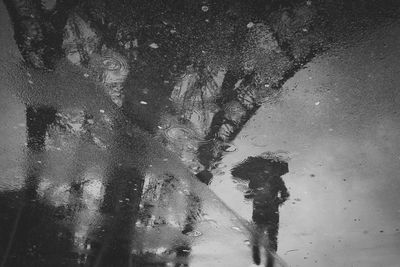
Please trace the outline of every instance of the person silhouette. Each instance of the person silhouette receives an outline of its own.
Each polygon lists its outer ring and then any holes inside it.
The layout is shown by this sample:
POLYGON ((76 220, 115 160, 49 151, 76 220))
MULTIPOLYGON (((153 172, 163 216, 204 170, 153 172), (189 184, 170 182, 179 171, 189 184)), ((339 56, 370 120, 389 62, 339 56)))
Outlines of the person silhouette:
POLYGON ((261 263, 260 250, 260 245, 265 246, 267 262, 265 266, 270 267, 274 266, 274 258, 272 254, 277 251, 277 238, 279 227, 279 206, 285 202, 289 198, 289 193, 281 176, 288 173, 288 163, 277 156, 270 153, 266 153, 256 157, 249 157, 245 160, 232 168, 231 173, 233 176, 243 180, 249 180, 249 190, 245 192, 245 198, 253 199, 253 206, 252 219, 255 225, 255 229, 253 239, 253 262, 258 265, 261 263))

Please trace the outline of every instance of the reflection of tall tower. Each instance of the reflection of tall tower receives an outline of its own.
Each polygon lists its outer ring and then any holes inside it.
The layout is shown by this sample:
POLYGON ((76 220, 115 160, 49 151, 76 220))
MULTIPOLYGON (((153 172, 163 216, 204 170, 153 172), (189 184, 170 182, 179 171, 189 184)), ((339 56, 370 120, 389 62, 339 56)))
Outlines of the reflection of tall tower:
POLYGON ((263 245, 266 250, 267 262, 267 267, 273 267, 275 258, 270 255, 269 250, 277 252, 277 238, 279 226, 279 206, 287 200, 289 194, 284 182, 281 177, 288 172, 288 163, 279 158, 269 153, 256 157, 250 157, 236 166, 231 171, 232 175, 245 180, 249 180, 249 189, 244 197, 253 199, 253 211, 252 218, 256 226, 256 230, 254 234, 253 255, 253 259, 256 264, 260 264, 260 245, 263 245), (262 240, 266 231, 268 240, 262 240))
POLYGON ((40 162, 35 154, 40 152, 44 150, 46 134, 49 125, 55 121, 56 117, 56 109, 49 107, 37 107, 27 106, 26 111, 27 144, 28 151, 27 160, 28 167, 27 171, 26 184, 26 193, 28 198, 34 199, 35 197, 38 184, 38 178, 41 167, 40 162))
POLYGON ((56 109, 49 107, 37 107, 28 106, 26 109, 26 115, 27 137, 27 145, 30 151, 39 151, 44 148, 46 132, 49 125, 55 121, 56 117, 56 109))

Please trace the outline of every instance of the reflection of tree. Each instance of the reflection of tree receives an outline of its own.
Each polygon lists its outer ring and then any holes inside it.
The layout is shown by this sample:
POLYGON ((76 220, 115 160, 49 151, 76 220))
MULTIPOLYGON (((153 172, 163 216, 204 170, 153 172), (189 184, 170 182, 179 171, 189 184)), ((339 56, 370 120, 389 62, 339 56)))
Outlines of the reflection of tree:
POLYGON ((51 266, 55 263, 52 258, 47 262, 41 262, 40 258, 47 254, 53 254, 54 258, 65 256, 66 251, 70 249, 71 245, 71 240, 65 227, 59 227, 57 218, 58 209, 42 203, 38 195, 38 188, 43 170, 46 163, 43 155, 45 148, 45 141, 47 130, 50 124, 54 123, 56 111, 52 108, 46 107, 36 107, 28 106, 26 109, 27 143, 26 178, 24 188, 20 191, 11 191, 4 194, 2 192, 0 202, 4 213, 1 217, 1 229, 8 229, 9 234, 3 232, 2 236, 8 236, 8 238, 1 238, 1 246, 3 252, 1 266, 51 266), (10 218, 15 218, 12 223, 10 218))
MULTIPOLYGON (((53 60, 59 58, 63 49, 70 61, 91 68, 107 57, 115 58, 115 62, 106 61, 105 67, 115 68, 119 63, 126 71, 130 66, 130 73, 123 90, 121 84, 112 87, 108 85, 104 88, 109 96, 135 124, 150 132, 160 133, 171 148, 181 154, 187 166, 191 167, 194 173, 211 171, 216 162, 222 157, 228 143, 232 141, 266 98, 274 94, 298 70, 318 53, 329 48, 332 42, 340 39, 343 32, 339 25, 347 26, 354 18, 354 14, 366 16, 373 12, 388 14, 398 6, 390 0, 386 0, 381 5, 374 1, 367 5, 365 0, 352 1, 352 6, 363 7, 352 10, 345 1, 253 1, 251 5, 246 1, 209 1, 202 3, 195 1, 107 1, 56 1, 55 7, 45 8, 40 1, 28 0, 23 1, 5 0, 14 24, 15 37, 25 61, 38 68, 52 69, 53 60), (183 139, 189 140, 190 148, 180 145, 183 139), (146 101, 146 106, 135 104, 141 100, 146 101), (63 30, 68 36, 63 39, 63 30), (125 97, 121 104, 122 93, 125 97)), ((105 80, 115 74, 103 73, 105 80)))
POLYGON ((260 244, 266 249, 267 261, 267 266, 272 267, 274 264, 274 257, 269 254, 269 250, 277 252, 277 238, 279 226, 279 206, 287 200, 289 194, 284 182, 280 176, 288 172, 288 164, 278 158, 274 158, 269 155, 267 157, 263 156, 255 157, 250 157, 241 163, 232 168, 231 172, 233 176, 249 181, 249 189, 244 197, 253 199, 253 213, 252 218, 256 226, 253 244, 253 259, 256 264, 260 264, 260 244), (266 231, 268 242, 263 240, 266 231))
MULTIPOLYGON (((70 62, 82 68, 86 75, 95 77, 95 82, 100 82, 106 94, 130 121, 147 131, 159 134, 167 146, 179 154, 186 165, 205 183, 209 183, 212 177, 211 171, 245 124, 257 110, 265 98, 274 94, 289 78, 318 52, 324 49, 340 30, 328 28, 328 24, 337 26, 338 16, 347 6, 340 1, 259 1, 249 8, 248 1, 208 1, 206 10, 199 1, 130 1, 63 1, 58 1, 54 8, 45 9, 38 0, 5 0, 14 26, 15 38, 24 60, 34 67, 44 70, 52 69, 57 60, 65 55, 70 62), (143 98, 145 105, 134 104, 143 98)), ((142 194, 142 174, 134 168, 117 166, 113 163, 106 175, 106 186, 102 212, 113 217, 103 225, 106 232, 104 238, 86 242, 92 244, 94 258, 93 262, 99 265, 114 261, 124 264, 129 261, 130 238, 136 234, 130 227, 137 218, 138 207, 142 194), (133 182, 127 177, 134 177, 133 182)), ((272 174, 259 171, 242 176, 250 180, 250 195, 253 199, 253 219, 258 228, 256 238, 266 229, 269 234, 269 248, 275 251, 279 219, 277 206, 287 198, 287 191, 281 178, 284 168, 267 161, 262 168, 281 169, 281 174, 272 174)), ((43 149, 47 124, 52 122, 55 111, 50 108, 46 110, 27 107, 28 146, 33 154, 43 149)), ((74 173, 77 177, 70 186, 70 202, 76 203, 76 207, 69 202, 69 207, 77 213, 83 212, 80 206, 83 201, 84 182, 80 177, 85 170, 78 170, 74 173)), ((36 195, 41 168, 36 154, 29 163, 26 191, 29 199, 36 199, 36 195)), ((195 196, 188 196, 188 212, 184 219, 183 233, 190 233, 194 229, 201 204, 195 196)), ((190 251, 190 246, 181 240, 179 244, 173 249, 185 265, 190 251)), ((108 124, 95 121, 88 124, 88 135, 95 134, 103 128, 113 128, 113 122, 108 124)), ((126 133, 115 133, 111 139, 119 140, 126 133)), ((28 224, 29 212, 23 212, 18 216, 27 216, 24 223, 28 224)), ((92 137, 93 142, 101 146, 102 140, 92 137)), ((256 260, 259 250, 257 246, 254 250, 256 260)), ((170 189, 162 194, 167 195, 174 191, 170 189)), ((86 120, 94 114, 85 114, 86 120)), ((149 209, 149 214, 155 213, 154 209, 149 209)), ((111 119, 103 116, 105 122, 111 119)))
POLYGON ((112 218, 101 227, 106 231, 102 232, 96 234, 101 237, 95 242, 100 245, 94 253, 94 266, 131 266, 133 261, 132 256, 132 239, 134 235, 134 226, 137 219, 143 181, 142 175, 135 169, 119 166, 115 166, 110 169, 108 174, 103 202, 101 209, 103 216, 112 218))

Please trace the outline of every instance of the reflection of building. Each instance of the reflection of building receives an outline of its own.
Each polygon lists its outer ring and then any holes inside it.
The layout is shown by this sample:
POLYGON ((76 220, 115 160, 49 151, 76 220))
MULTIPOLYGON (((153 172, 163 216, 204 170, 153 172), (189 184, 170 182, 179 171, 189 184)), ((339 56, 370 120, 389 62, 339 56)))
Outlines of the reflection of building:
POLYGON ((244 197, 253 199, 253 213, 252 218, 256 226, 253 248, 253 259, 256 264, 260 264, 260 245, 263 245, 266 250, 267 260, 267 266, 272 267, 274 259, 269 254, 269 250, 277 252, 277 238, 279 226, 279 206, 286 201, 289 196, 288 191, 281 176, 288 172, 288 163, 270 153, 255 157, 250 157, 236 166, 231 171, 232 175, 245 180, 249 180, 249 189, 244 197), (266 230, 268 242, 263 240, 266 230))

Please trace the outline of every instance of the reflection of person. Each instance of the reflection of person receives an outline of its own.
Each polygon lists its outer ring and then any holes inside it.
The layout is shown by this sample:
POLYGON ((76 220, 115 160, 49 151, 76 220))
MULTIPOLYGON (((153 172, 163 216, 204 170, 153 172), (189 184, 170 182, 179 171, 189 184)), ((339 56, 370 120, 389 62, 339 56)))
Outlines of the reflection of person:
POLYGON ((277 252, 277 238, 279 226, 279 206, 287 200, 289 194, 284 182, 280 176, 288 172, 288 164, 278 158, 274 158, 269 155, 266 157, 262 156, 256 157, 250 157, 236 166, 231 171, 232 175, 242 179, 249 180, 249 189, 244 197, 253 199, 253 211, 252 218, 256 226, 253 248, 253 259, 256 264, 260 264, 260 244, 264 245, 267 251, 267 266, 272 267, 274 263, 273 258, 269 251, 277 252), (260 240, 266 231, 269 240, 260 240))

